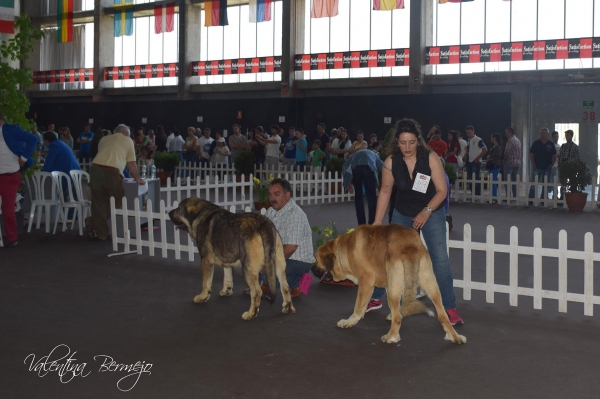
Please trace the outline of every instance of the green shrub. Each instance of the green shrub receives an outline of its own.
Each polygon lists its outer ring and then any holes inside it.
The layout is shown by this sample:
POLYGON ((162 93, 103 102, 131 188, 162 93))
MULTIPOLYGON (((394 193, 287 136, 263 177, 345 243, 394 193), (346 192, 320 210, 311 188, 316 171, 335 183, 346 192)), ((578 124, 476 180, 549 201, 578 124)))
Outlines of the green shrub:
POLYGON ((560 182, 567 192, 572 193, 581 193, 585 188, 587 186, 592 183, 592 177, 590 171, 585 162, 579 159, 570 159, 559 166, 559 170, 560 182))

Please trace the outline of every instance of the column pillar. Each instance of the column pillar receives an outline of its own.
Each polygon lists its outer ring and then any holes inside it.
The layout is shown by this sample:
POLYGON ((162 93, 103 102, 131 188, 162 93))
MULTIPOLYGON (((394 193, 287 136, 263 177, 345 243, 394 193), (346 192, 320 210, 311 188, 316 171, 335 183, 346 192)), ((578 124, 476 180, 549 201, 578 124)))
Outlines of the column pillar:
POLYGON ((433 3, 429 0, 414 0, 411 2, 410 15, 410 50, 409 73, 409 94, 421 94, 424 90, 424 79, 425 75, 428 70, 425 61, 426 47, 432 44, 433 30, 433 3))
POLYGON ((97 102, 101 100, 103 88, 107 88, 114 87, 114 82, 104 80, 104 68, 114 66, 114 53, 115 49, 114 28, 114 16, 105 15, 103 7, 110 7, 114 6, 114 0, 95 0, 94 7, 94 90, 93 101, 97 102))

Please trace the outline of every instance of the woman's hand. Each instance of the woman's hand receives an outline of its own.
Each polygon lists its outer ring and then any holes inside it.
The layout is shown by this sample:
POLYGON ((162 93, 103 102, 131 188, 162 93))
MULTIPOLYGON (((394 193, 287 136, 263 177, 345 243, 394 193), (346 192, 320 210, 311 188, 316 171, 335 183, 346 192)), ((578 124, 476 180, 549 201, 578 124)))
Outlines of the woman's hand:
POLYGON ((422 229, 427 221, 431 215, 428 211, 422 210, 413 220, 413 228, 416 229, 422 229))

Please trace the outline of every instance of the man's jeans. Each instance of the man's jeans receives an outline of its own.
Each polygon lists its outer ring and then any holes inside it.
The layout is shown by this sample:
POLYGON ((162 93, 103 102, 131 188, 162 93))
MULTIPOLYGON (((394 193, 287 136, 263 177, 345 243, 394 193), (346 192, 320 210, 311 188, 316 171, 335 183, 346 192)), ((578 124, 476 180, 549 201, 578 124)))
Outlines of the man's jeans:
MULTIPOLYGON (((304 274, 309 272, 312 266, 310 263, 302 262, 297 260, 287 259, 286 262, 286 278, 290 289, 297 288, 299 287, 299 283, 301 279, 304 274)), ((260 273, 259 279, 261 284, 267 285, 267 279, 265 273, 260 273)), ((279 280, 277 283, 277 288, 279 288, 279 280)))
POLYGON ((359 165, 352 170, 353 176, 352 185, 353 183, 355 194, 355 208, 358 224, 359 225, 363 225, 367 223, 364 206, 363 193, 363 185, 367 199, 369 213, 368 224, 373 224, 375 216, 377 203, 376 188, 376 175, 370 168, 368 165, 359 165))
MULTIPOLYGON (((505 181, 509 181, 508 177, 510 176, 510 181, 512 181, 513 182, 517 180, 517 176, 518 172, 520 166, 513 167, 505 163, 504 168, 504 173, 503 180, 505 181)), ((512 184, 512 198, 516 198, 517 196, 517 186, 516 184, 512 184)), ((508 196, 508 184, 506 188, 507 192, 507 198, 508 196)))
MULTIPOLYGON (((552 167, 550 174, 549 182, 558 185, 560 181, 559 178, 558 167, 556 166, 557 167, 552 167)), ((548 189, 548 194, 553 194, 554 190, 554 186, 549 186, 548 189)), ((556 194, 559 195, 559 193, 556 194)))
MULTIPOLYGON (((431 257, 434 272, 440 291, 442 297, 442 301, 445 309, 451 309, 456 308, 456 301, 453 289, 453 278, 448 255, 448 251, 446 243, 446 213, 443 207, 441 209, 432 213, 422 230, 429 253, 431 257)), ((413 224, 413 217, 403 216, 398 211, 394 210, 392 222, 407 227, 412 228, 413 224)), ((382 288, 375 287, 372 297, 372 299, 380 299, 386 291, 382 288)))
MULTIPOLYGON (((481 162, 473 163, 475 162, 467 162, 466 165, 467 175, 467 179, 472 179, 473 172, 474 174, 475 172, 475 179, 478 180, 480 179, 481 162)), ((475 195, 479 196, 481 193, 481 185, 482 184, 478 183, 475 186, 475 195)))
MULTIPOLYGON (((538 169, 536 166, 533 170, 532 178, 532 182, 535 182, 538 178, 540 182, 544 182, 546 176, 548 179, 549 183, 550 181, 551 170, 552 168, 551 166, 545 169, 538 169)), ((532 184, 530 188, 529 194, 529 198, 534 198, 535 194, 536 184, 532 184)), ((542 186, 540 197, 540 199, 544 199, 544 186, 542 186)))

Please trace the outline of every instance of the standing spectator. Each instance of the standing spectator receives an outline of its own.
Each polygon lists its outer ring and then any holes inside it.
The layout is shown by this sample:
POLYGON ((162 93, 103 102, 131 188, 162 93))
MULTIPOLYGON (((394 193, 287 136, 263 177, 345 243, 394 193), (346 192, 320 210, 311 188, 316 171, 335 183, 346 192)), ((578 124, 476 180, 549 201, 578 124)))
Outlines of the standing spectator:
POLYGON ((561 147, 558 142, 559 138, 559 134, 557 131, 553 131, 551 135, 551 139, 555 146, 556 152, 556 159, 552 166, 549 181, 552 185, 548 187, 548 195, 554 195, 554 189, 553 185, 559 183, 559 179, 558 166, 560 155, 560 149, 561 147))
POLYGON ((448 139, 449 143, 448 147, 446 151, 446 162, 452 166, 456 175, 458 173, 462 166, 462 159, 460 156, 461 151, 461 147, 458 138, 459 138, 458 131, 454 130, 450 130, 448 133, 448 139))
POLYGON ((203 136, 203 132, 201 128, 199 127, 198 126, 195 130, 195 135, 198 139, 203 136))
POLYGON ((188 166, 193 166, 197 163, 198 157, 196 151, 196 145, 198 140, 195 135, 195 127, 188 127, 187 132, 187 137, 184 144, 183 148, 184 152, 184 157, 185 161, 190 165, 188 166))
MULTIPOLYGON (((428 149, 423 139, 418 122, 412 119, 402 119, 397 123, 395 136, 389 146, 390 155, 385 161, 382 173, 382 187, 380 191, 374 225, 381 225, 387 210, 392 190, 396 189, 397 197, 394 206, 392 222, 421 232, 431 258, 433 269, 440 291, 442 302, 452 325, 459 325, 464 323, 463 319, 458 315, 453 287, 453 279, 446 238, 446 211, 444 205, 447 193, 447 185, 442 164, 436 154, 428 149), (426 177, 427 183, 423 190, 414 190, 413 181, 419 174, 426 177)), ((376 287, 366 311, 381 307, 381 297, 386 289, 376 287)))
POLYGON ((439 125, 433 125, 429 131, 425 139, 427 143, 429 141, 433 138, 436 130, 438 131, 442 131, 441 130, 439 125))
POLYGON ((48 130, 46 131, 52 132, 56 137, 56 139, 60 139, 60 137, 56 131, 55 130, 54 131, 55 127, 54 123, 50 123, 49 125, 48 123, 48 130))
POLYGON ((325 156, 325 155, 321 148, 321 143, 319 139, 318 139, 313 142, 313 151, 311 161, 315 172, 320 173, 321 173, 322 161, 322 160, 325 156))
POLYGON ((60 140, 63 142, 73 151, 74 144, 74 140, 72 136, 71 137, 70 129, 67 127, 63 127, 62 130, 62 136, 60 140))
POLYGON ((123 178, 122 172, 127 166, 131 175, 138 184, 146 184, 145 180, 139 177, 136 164, 134 143, 129 137, 131 133, 129 127, 120 124, 114 130, 114 134, 105 137, 100 141, 97 155, 94 159, 90 169, 90 179, 89 186, 92 194, 91 209, 91 216, 85 219, 89 237, 104 240, 110 238, 110 230, 107 222, 110 217, 110 198, 115 197, 115 206, 119 209, 122 205, 122 199, 124 195, 124 190, 122 182, 123 178))
POLYGON ((296 146, 294 142, 296 139, 295 129, 293 126, 289 128, 289 136, 285 142, 285 150, 283 158, 283 165, 290 167, 294 165, 296 158, 296 146))
POLYGON ((330 151, 333 155, 343 159, 347 158, 348 152, 352 145, 352 143, 350 139, 347 131, 343 126, 338 129, 339 134, 337 139, 333 141, 333 142, 330 148, 330 151))
MULTIPOLYGON (((504 181, 508 181, 509 175, 512 182, 516 181, 519 169, 521 165, 521 142, 516 136, 512 127, 507 127, 505 130, 505 135, 507 138, 507 142, 505 148, 503 165, 504 175, 504 181)), ((517 198, 517 184, 512 184, 512 197, 517 198)), ((509 195, 507 185, 507 196, 509 195)))
MULTIPOLYGON (((540 132, 540 139, 534 141, 530 149, 530 158, 533 167, 532 178, 532 182, 536 182, 536 177, 540 182, 544 182, 545 178, 550 178, 551 170, 552 166, 556 159, 556 149, 554 145, 549 139, 549 129, 544 127, 540 132)), ((532 184, 529 193, 529 198, 534 198, 536 184, 532 184)), ((542 185, 541 195, 540 198, 544 200, 544 189, 542 185)))
MULTIPOLYGON (((570 159, 580 159, 580 154, 578 145, 573 142, 574 131, 568 129, 565 133, 565 138, 567 142, 561 146, 558 161, 558 166, 570 159)), ((560 196, 562 199, 562 186, 560 196)))
POLYGON ((198 139, 196 145, 196 153, 197 151, 199 161, 201 166, 209 166, 210 162, 210 158, 209 151, 212 144, 214 140, 211 137, 211 128, 205 128, 203 137, 198 139))
POLYGON ((168 149, 169 152, 174 152, 178 154, 181 164, 184 160, 183 153, 183 147, 185 143, 184 139, 182 138, 178 129, 173 128, 171 129, 173 136, 173 138, 169 144, 168 149))
POLYGON ((38 143, 37 137, 23 130, 17 125, 4 124, 4 115, 0 112, 0 194, 2 214, 7 239, 6 248, 16 247, 18 244, 18 234, 15 210, 17 191, 22 183, 21 168, 26 169, 34 163, 32 156, 38 143))
POLYGON ((378 155, 380 155, 381 149, 381 143, 378 141, 376 141, 373 145, 371 149, 368 149, 371 151, 377 154, 378 155))
POLYGON ((319 135, 320 148, 324 155, 322 159, 322 166, 325 166, 328 157, 330 153, 330 147, 331 141, 330 137, 326 132, 326 125, 323 123, 319 123, 317 126, 317 131, 319 135))
POLYGON ((257 126, 253 132, 251 132, 248 140, 248 144, 251 150, 255 157, 256 164, 260 165, 264 164, 265 160, 265 146, 257 139, 263 137, 264 130, 262 126, 257 126))
POLYGON ((154 131, 155 130, 149 129, 147 133, 148 133, 147 138, 147 146, 150 151, 155 151, 156 147, 156 137, 154 131))
MULTIPOLYGON (((474 127, 470 125, 466 127, 466 134, 469 139, 467 145, 467 152, 464 157, 466 165, 468 179, 473 179, 473 173, 475 173, 475 179, 480 180, 481 163, 480 161, 483 156, 485 156, 488 150, 482 139, 475 135, 474 127)), ((479 196, 481 192, 481 184, 476 182, 475 189, 475 195, 479 196)))
POLYGON ((156 138, 155 142, 156 146, 156 151, 166 151, 167 147, 166 145, 167 143, 167 139, 168 139, 163 126, 161 125, 157 125, 156 130, 156 138))
POLYGON ((230 159, 230 164, 234 162, 237 156, 243 151, 247 149, 247 138, 241 134, 240 130, 240 126, 235 123, 232 127, 233 131, 233 135, 229 137, 229 147, 231 152, 230 159))
POLYGON ((445 151, 447 150, 448 146, 441 138, 442 134, 441 130, 438 128, 433 132, 433 136, 432 138, 427 144, 431 149, 435 151, 438 156, 443 158, 444 156, 445 151))
POLYGON ((257 136, 258 141, 263 145, 266 146, 266 150, 265 165, 272 165, 274 169, 277 169, 279 162, 279 147, 281 143, 281 137, 279 137, 279 126, 273 124, 271 127, 272 136, 267 139, 261 138, 257 136))
POLYGON ((329 135, 330 141, 330 143, 333 143, 334 140, 338 138, 339 134, 339 130, 337 128, 333 128, 330 133, 329 135))
POLYGON ((222 138, 222 134, 221 131, 216 131, 214 140, 211 144, 211 145, 209 149, 210 162, 213 166, 215 164, 214 159, 215 161, 215 151, 220 138, 222 138))
POLYGON ((219 140, 215 140, 217 144, 214 151, 214 160, 213 165, 226 165, 230 162, 228 160, 230 153, 230 151, 226 144, 225 138, 221 137, 217 139, 219 140))
POLYGON ((40 154, 37 156, 41 156, 43 151, 44 145, 44 143, 42 135, 39 131, 37 126, 35 124, 31 129, 31 133, 34 135, 38 138, 38 143, 36 147, 36 151, 40 154))
POLYGON ((348 151, 348 157, 352 155, 358 151, 363 149, 367 149, 368 146, 366 141, 364 141, 364 132, 360 129, 357 133, 357 140, 353 143, 348 151))
POLYGON ((78 136, 77 142, 79 145, 78 159, 80 163, 85 161, 86 163, 90 163, 90 153, 91 143, 93 139, 94 135, 90 130, 92 125, 86 124, 84 127, 84 131, 78 136))
POLYGON ((172 128, 169 128, 169 135, 167 136, 166 143, 166 147, 168 150, 170 142, 174 139, 174 127, 170 127, 172 128))
POLYGON ((296 146, 295 159, 295 170, 304 171, 306 166, 307 158, 307 146, 308 146, 306 138, 304 136, 304 131, 302 128, 298 128, 295 130, 296 136, 296 140, 292 143, 296 146))
POLYGON ((458 137, 459 144, 461 149, 460 151, 459 158, 459 162, 461 169, 464 165, 464 157, 467 151, 468 146, 466 141, 463 139, 461 134, 459 131, 455 131, 458 137))
POLYGON ((140 158, 141 156, 141 149, 147 147, 148 145, 148 140, 145 134, 144 133, 144 127, 139 127, 135 135, 134 145, 136 152, 136 158, 140 158))
POLYGON ((375 143, 379 141, 378 140, 377 134, 374 133, 370 135, 369 140, 368 146, 367 149, 373 149, 375 143))
POLYGON ((364 206, 363 195, 363 188, 367 198, 369 213, 368 224, 374 224, 377 202, 376 192, 378 185, 378 174, 382 169, 383 163, 378 154, 373 150, 360 150, 350 157, 344 164, 342 168, 343 178, 343 186, 351 193, 355 193, 355 208, 358 225, 363 225, 367 223, 364 206))
MULTIPOLYGON (((498 175, 500 171, 502 164, 501 158, 502 156, 502 144, 503 144, 501 136, 499 133, 493 133, 491 136, 492 148, 489 152, 487 156, 486 168, 487 168, 492 176, 494 181, 498 181, 498 175)), ((495 198, 498 194, 498 184, 493 184, 492 194, 495 198)), ((493 199, 491 203, 497 203, 497 199, 493 199)))

